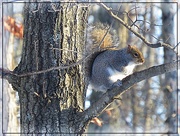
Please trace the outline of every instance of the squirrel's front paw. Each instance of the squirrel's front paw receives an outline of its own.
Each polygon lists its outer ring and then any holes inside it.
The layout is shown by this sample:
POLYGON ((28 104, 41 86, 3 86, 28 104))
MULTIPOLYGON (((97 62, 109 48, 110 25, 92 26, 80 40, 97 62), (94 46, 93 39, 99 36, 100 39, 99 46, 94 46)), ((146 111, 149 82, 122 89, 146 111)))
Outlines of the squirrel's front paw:
POLYGON ((122 86, 122 81, 118 79, 117 81, 112 84, 112 86, 107 90, 110 90, 116 87, 118 87, 122 86))
POLYGON ((114 84, 113 82, 113 87, 118 87, 122 86, 122 81, 118 79, 114 84))

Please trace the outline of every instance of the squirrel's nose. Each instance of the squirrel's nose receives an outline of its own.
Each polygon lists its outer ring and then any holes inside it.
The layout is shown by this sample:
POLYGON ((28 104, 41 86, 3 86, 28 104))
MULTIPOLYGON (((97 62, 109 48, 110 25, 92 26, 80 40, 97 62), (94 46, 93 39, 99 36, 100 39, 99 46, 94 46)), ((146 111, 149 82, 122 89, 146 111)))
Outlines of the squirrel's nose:
POLYGON ((146 59, 142 58, 138 60, 139 61, 137 62, 142 64, 146 61, 144 60, 146 59))
POLYGON ((142 57, 141 62, 144 63, 145 61, 144 57, 143 59, 142 57))

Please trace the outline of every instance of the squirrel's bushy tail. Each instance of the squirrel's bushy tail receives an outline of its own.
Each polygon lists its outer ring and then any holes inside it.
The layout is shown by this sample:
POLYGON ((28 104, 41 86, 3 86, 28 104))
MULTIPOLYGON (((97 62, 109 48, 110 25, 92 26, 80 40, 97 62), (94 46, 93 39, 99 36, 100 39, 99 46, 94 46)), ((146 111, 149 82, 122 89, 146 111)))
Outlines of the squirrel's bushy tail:
POLYGON ((110 26, 103 24, 99 23, 95 23, 97 24, 90 25, 87 27, 86 36, 87 37, 86 40, 86 47, 87 53, 91 52, 94 49, 98 49, 96 48, 100 49, 97 51, 101 50, 112 49, 115 47, 117 47, 119 42, 118 43, 118 38, 116 33, 114 29, 113 31, 112 28, 109 29, 110 26))
POLYGON ((119 41, 118 43, 118 38, 116 33, 115 30, 111 30, 113 29, 108 27, 110 26, 99 23, 95 23, 97 24, 90 25, 87 27, 86 36, 85 57, 87 57, 85 63, 85 71, 86 77, 90 77, 91 76, 92 66, 95 59, 100 53, 104 51, 110 49, 108 50, 112 49, 112 50, 116 49, 117 46, 118 48, 119 41))

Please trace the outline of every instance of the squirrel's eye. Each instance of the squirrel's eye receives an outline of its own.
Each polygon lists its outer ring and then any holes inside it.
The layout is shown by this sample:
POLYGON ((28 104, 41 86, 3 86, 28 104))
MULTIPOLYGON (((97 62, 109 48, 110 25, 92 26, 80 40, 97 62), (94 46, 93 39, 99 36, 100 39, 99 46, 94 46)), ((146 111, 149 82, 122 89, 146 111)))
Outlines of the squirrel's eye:
POLYGON ((138 53, 136 51, 134 54, 134 57, 138 57, 138 53))

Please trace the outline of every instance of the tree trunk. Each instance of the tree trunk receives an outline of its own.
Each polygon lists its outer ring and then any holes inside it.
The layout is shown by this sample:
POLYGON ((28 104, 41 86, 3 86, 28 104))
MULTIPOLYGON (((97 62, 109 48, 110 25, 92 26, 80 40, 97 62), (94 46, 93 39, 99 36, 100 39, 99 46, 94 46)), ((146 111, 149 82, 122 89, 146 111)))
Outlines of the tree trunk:
POLYGON ((84 76, 82 68, 82 65, 75 65, 82 57, 82 53, 84 49, 84 36, 85 22, 87 15, 87 7, 83 6, 83 4, 67 3, 54 3, 54 5, 50 3, 26 3, 24 10, 24 39, 22 57, 20 62, 13 72, 17 74, 16 80, 12 80, 12 85, 16 91, 18 91, 20 101, 21 133, 41 133, 58 134, 83 133, 85 128, 81 124, 81 117, 80 115, 84 107, 84 76))
MULTIPOLYGON (((176 104, 177 106, 177 71, 173 71, 175 72, 166 73, 165 76, 165 81, 164 83, 165 87, 164 91, 165 95, 165 99, 167 100, 167 119, 165 123, 167 123, 168 129, 168 133, 177 133, 177 115, 174 114, 177 113, 176 108, 177 110, 176 104)), ((175 8, 172 7, 176 5, 174 5, 169 3, 162 3, 162 14, 163 28, 162 26, 163 33, 162 31, 163 40, 167 43, 171 45, 175 45, 174 32, 174 18, 175 8)), ((165 63, 167 63, 177 59, 177 57, 175 53, 171 50, 164 48, 164 57, 165 63)), ((169 0, 165 0, 165 2, 170 2, 169 0)))

